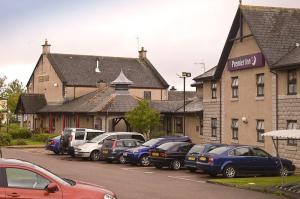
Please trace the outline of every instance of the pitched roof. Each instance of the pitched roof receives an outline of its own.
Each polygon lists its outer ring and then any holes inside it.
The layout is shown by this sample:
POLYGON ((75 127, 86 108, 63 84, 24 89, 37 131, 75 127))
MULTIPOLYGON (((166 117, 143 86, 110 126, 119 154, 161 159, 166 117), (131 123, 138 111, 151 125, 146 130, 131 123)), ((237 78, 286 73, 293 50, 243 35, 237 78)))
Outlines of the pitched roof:
MULTIPOLYGON (((168 93, 168 100, 171 101, 183 101, 183 91, 174 91, 170 90, 168 93)), ((186 100, 188 100, 192 98, 196 95, 196 92, 194 91, 186 91, 186 100)))
MULTIPOLYGON (((162 101, 156 100, 158 101, 150 101, 150 106, 154 109, 162 113, 173 113, 182 106, 183 106, 184 101, 183 103, 183 101, 162 101)), ((189 101, 185 102, 188 103, 188 102, 189 101)))
POLYGON ((216 66, 212 68, 200 75, 194 78, 193 79, 193 80, 198 81, 209 79, 213 77, 216 69, 216 66))
POLYGON ((133 82, 128 79, 124 74, 121 68, 121 71, 119 75, 115 80, 111 82, 111 85, 119 85, 117 84, 128 85, 133 84, 133 82))
POLYGON ((137 107, 140 100, 140 99, 137 98, 128 94, 126 95, 121 95, 117 94, 112 97, 112 98, 101 111, 103 112, 116 113, 123 113, 131 111, 136 107, 137 107))
MULTIPOLYGON (((199 97, 194 97, 185 107, 185 111, 188 113, 194 113, 203 111, 203 103, 202 99, 198 98, 199 97)), ((176 111, 177 112, 182 113, 184 112, 183 107, 183 105, 181 108, 176 111)))
POLYGON ((149 60, 145 59, 134 58, 112 57, 98 56, 84 55, 62 54, 51 53, 47 55, 50 62, 61 79, 67 85, 86 86, 90 86, 95 87, 97 82, 101 81, 109 83, 116 79, 122 70, 128 79, 130 79, 133 83, 130 87, 155 88, 166 88, 169 86, 167 83, 150 62, 149 60), (97 58, 99 61, 99 65, 100 73, 95 72, 97 62, 97 58))
POLYGON ((300 60, 300 50, 294 51, 296 43, 300 43, 300 9, 291 8, 269 7, 257 6, 241 5, 238 9, 225 44, 214 76, 219 79, 225 66, 232 46, 240 25, 240 16, 241 12, 246 22, 247 22, 252 33, 269 66, 271 69, 289 65, 300 60), (294 59, 288 59, 292 57, 294 59))
POLYGON ((47 102, 45 97, 44 94, 33 94, 23 93, 25 94, 21 94, 18 100, 17 106, 15 112, 18 113, 33 114, 43 107, 46 106, 47 102))

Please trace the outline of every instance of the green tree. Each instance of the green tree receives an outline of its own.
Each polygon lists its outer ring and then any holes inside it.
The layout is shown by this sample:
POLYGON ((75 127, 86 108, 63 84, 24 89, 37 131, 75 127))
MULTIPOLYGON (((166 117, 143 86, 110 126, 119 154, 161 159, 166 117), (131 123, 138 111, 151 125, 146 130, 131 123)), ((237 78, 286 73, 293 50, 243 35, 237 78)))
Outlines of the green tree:
POLYGON ((3 98, 4 96, 4 92, 6 87, 5 80, 6 82, 6 77, 4 76, 5 77, 0 77, 0 98, 3 98))
POLYGON ((15 79, 15 80, 8 84, 6 88, 5 89, 3 96, 8 99, 8 109, 12 112, 14 112, 15 111, 19 96, 23 93, 25 89, 24 88, 23 84, 17 79, 15 79))
POLYGON ((138 106, 133 110, 129 112, 126 113, 125 116, 126 119, 133 128, 139 132, 142 133, 148 137, 149 137, 149 133, 160 124, 160 113, 155 110, 151 108, 148 102, 144 100, 140 101, 138 106))

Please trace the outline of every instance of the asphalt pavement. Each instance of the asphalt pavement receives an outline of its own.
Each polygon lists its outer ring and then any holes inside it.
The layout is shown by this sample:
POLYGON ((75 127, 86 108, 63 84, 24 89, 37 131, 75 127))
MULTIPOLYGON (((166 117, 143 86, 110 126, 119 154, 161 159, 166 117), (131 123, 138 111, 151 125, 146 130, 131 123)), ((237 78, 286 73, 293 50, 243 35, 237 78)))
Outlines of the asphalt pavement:
POLYGON ((15 158, 33 162, 46 168, 61 176, 72 179, 94 183, 101 185, 115 192, 119 199, 241 199, 276 199, 283 198, 273 195, 241 189, 207 183, 206 182, 210 177, 204 174, 198 173, 190 173, 188 170, 174 171, 167 169, 158 169, 151 167, 146 168, 128 165, 115 164, 111 164, 104 162, 94 162, 72 158, 66 155, 55 155, 43 149, 3 149, 3 154, 4 158, 15 158))

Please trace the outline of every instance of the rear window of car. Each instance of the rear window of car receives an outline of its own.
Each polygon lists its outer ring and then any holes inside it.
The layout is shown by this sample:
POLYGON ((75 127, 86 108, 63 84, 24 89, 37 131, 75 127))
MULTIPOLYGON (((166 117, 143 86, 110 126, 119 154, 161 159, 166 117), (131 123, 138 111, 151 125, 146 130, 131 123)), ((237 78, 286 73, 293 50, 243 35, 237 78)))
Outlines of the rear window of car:
POLYGON ((76 131, 75 134, 75 140, 84 140, 85 131, 76 131))
POLYGON ((223 146, 224 147, 219 147, 211 150, 211 151, 208 152, 210 153, 217 154, 218 155, 223 153, 229 149, 229 147, 223 146))
POLYGON ((205 147, 204 145, 195 145, 190 149, 189 153, 202 153, 204 151, 205 147))
POLYGON ((88 131, 87 134, 86 140, 90 140, 103 133, 99 132, 88 131))
POLYGON ((161 145, 157 147, 158 149, 167 150, 171 149, 171 148, 175 147, 177 148, 173 150, 175 150, 181 145, 177 145, 179 144, 172 142, 168 142, 170 143, 166 143, 161 145))

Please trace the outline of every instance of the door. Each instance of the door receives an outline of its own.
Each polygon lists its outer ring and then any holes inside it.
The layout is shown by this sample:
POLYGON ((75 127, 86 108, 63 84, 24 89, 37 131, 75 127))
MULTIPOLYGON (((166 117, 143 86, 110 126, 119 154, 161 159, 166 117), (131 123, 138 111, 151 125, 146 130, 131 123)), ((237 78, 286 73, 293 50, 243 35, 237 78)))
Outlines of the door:
POLYGON ((77 131, 76 129, 75 134, 75 139, 71 142, 73 142, 71 146, 77 146, 85 143, 86 133, 83 129, 83 131, 77 131))
POLYGON ((275 173, 277 170, 276 164, 277 166, 276 160, 263 150, 259 148, 253 148, 254 157, 253 162, 250 163, 253 165, 255 173, 260 174, 265 173, 263 174, 271 173, 275 173))
POLYGON ((50 193, 45 190, 46 186, 51 183, 48 179, 34 172, 28 170, 15 168, 6 168, 6 176, 7 182, 6 195, 6 199, 16 198, 21 199, 62 199, 62 193, 59 189, 58 191, 54 193, 50 193))
POLYGON ((234 165, 239 172, 244 173, 248 173, 253 172, 253 165, 249 164, 253 161, 253 157, 252 152, 249 147, 241 147, 237 148, 232 151, 234 153, 229 155, 233 157, 231 159, 234 164, 234 165))

